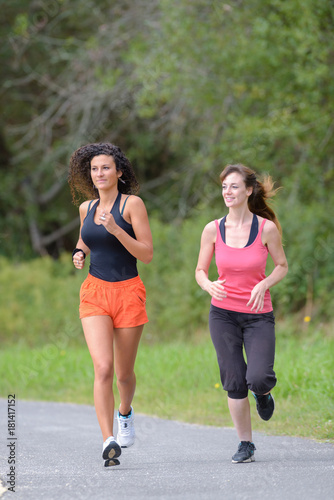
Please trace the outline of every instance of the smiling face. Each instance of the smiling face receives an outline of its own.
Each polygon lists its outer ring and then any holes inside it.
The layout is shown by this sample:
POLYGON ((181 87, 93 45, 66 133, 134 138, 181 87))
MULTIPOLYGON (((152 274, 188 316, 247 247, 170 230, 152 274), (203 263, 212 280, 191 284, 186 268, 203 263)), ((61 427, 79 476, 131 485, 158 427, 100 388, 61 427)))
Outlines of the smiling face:
POLYGON ((222 183, 222 192, 223 198, 225 203, 228 208, 235 207, 239 207, 245 204, 247 205, 248 199, 252 192, 252 187, 247 188, 244 181, 242 175, 237 172, 233 172, 226 176, 222 183))
POLYGON ((116 186, 117 188, 118 179, 122 174, 121 170, 117 172, 115 162, 113 157, 108 155, 99 155, 92 158, 91 163, 91 177, 93 182, 97 189, 102 189, 104 190, 112 188, 116 186))

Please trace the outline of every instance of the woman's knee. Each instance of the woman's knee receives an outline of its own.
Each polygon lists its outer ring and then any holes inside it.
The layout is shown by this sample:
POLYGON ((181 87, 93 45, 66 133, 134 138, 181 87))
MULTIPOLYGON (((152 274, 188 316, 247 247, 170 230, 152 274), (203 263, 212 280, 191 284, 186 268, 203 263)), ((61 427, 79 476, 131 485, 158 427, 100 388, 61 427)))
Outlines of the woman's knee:
POLYGON ((133 382, 135 379, 135 375, 133 370, 129 371, 123 371, 123 370, 117 373, 116 372, 117 382, 119 384, 128 384, 133 383, 133 382))
POLYGON ((276 384, 277 379, 273 370, 271 374, 265 373, 258 373, 254 374, 250 377, 247 377, 247 383, 249 390, 256 394, 265 394, 271 391, 276 384))
POLYGON ((101 382, 108 382, 113 380, 114 371, 113 362, 111 361, 99 361, 94 364, 95 380, 101 382))

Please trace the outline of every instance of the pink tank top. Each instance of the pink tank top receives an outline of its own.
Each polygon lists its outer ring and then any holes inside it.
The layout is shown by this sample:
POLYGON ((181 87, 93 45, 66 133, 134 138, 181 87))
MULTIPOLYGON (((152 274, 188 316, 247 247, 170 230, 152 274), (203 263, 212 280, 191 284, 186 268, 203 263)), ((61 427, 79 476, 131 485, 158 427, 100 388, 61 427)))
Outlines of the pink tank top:
MULTIPOLYGON (((268 253, 268 249, 262 242, 261 237, 262 231, 266 220, 263 221, 260 227, 256 238, 251 245, 241 248, 230 247, 223 242, 221 235, 218 221, 215 220, 217 230, 217 234, 215 246, 215 258, 220 281, 226 279, 224 285, 227 297, 220 301, 212 298, 211 304, 215 306, 224 309, 244 313, 259 314, 251 310, 251 306, 247 306, 253 287, 266 277, 265 272, 268 253)), ((264 306, 260 313, 265 313, 273 311, 269 289, 265 292, 264 306)))

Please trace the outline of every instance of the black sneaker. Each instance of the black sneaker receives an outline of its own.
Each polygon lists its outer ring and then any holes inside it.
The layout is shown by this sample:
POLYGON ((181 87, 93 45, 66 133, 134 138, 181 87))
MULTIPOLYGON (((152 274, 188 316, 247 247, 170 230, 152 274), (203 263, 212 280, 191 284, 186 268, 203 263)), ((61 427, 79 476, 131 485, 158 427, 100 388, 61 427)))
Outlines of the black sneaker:
POLYGON ((238 450, 232 457, 232 463, 247 463, 255 461, 254 450, 256 450, 254 443, 247 441, 241 441, 238 446, 238 450))
POLYGON ((257 411, 262 420, 268 421, 272 416, 275 408, 275 404, 273 396, 270 393, 266 395, 258 395, 253 393, 254 399, 255 397, 256 403, 257 411))

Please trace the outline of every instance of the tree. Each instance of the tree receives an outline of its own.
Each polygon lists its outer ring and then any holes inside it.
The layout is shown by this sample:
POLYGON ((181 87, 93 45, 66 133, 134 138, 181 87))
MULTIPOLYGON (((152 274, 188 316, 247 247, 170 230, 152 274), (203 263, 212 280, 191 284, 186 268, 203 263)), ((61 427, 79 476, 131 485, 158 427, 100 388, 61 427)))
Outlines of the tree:
POLYGON ((293 286, 286 290, 287 303, 302 305, 307 297, 333 285, 330 280, 334 273, 331 254, 320 248, 332 248, 333 223, 328 207, 333 205, 333 103, 334 9, 332 1, 292 0, 235 0, 225 3, 215 0, 184 0, 89 2, 54 0, 46 3, 24 1, 11 3, 0 29, 7 42, 0 49, 7 66, 1 72, 4 142, 11 155, 10 167, 5 168, 1 206, 1 216, 2 252, 11 254, 15 245, 26 255, 30 254, 28 232, 36 252, 57 255, 60 249, 73 247, 74 237, 70 230, 77 222, 66 185, 66 173, 69 156, 76 147, 88 142, 106 140, 119 144, 134 162, 150 212, 157 213, 162 220, 180 220, 208 207, 222 207, 217 183, 219 173, 226 163, 241 161, 258 171, 271 173, 284 188, 279 209, 288 253, 291 257, 289 279, 293 286), (304 223, 308 231, 299 229, 304 223))
MULTIPOLYGON (((2 50, 8 65, 1 75, 3 91, 0 99, 5 109, 6 139, 12 153, 11 160, 13 167, 6 174, 6 184, 9 188, 0 202, 4 210, 10 209, 9 215, 1 220, 4 228, 10 222, 13 229, 12 237, 3 241, 2 252, 12 253, 14 244, 21 254, 30 253, 26 238, 28 229, 33 251, 43 255, 47 253, 57 255, 62 248, 73 246, 63 238, 78 224, 78 218, 71 205, 66 181, 69 156, 78 147, 84 143, 107 140, 126 148, 136 137, 136 142, 151 148, 149 159, 152 163, 160 153, 162 138, 153 143, 147 122, 136 115, 132 104, 131 68, 126 59, 128 46, 132 39, 128 34, 141 31, 146 16, 152 10, 146 3, 116 2, 72 2, 60 1, 44 2, 23 2, 14 4, 7 14, 1 29, 7 41, 2 50), (21 204, 16 203, 19 195, 21 204)), ((149 168, 140 164, 136 166, 142 178, 150 177, 149 168)), ((129 153, 136 151, 136 146, 131 146, 129 153)))

